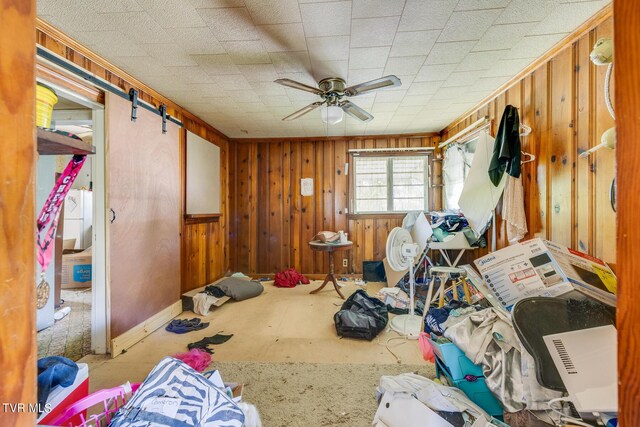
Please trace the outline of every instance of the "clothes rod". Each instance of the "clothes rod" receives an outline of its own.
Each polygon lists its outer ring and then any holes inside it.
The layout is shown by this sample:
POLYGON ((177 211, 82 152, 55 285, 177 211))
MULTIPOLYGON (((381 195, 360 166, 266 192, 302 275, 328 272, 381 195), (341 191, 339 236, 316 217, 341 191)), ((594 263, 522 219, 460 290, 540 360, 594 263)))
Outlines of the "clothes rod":
MULTIPOLYGON (((89 73, 69 62, 65 59, 37 45, 37 56, 42 58, 80 78, 93 84, 94 86, 115 94, 127 100, 130 100, 129 94, 90 73, 89 73)), ((155 114, 160 116, 161 112, 152 105, 139 100, 137 105, 155 114)), ((179 120, 167 114, 166 119, 182 127, 184 125, 179 120)))
POLYGON ((434 147, 405 147, 403 148, 382 148, 360 149, 349 149, 348 152, 351 153, 357 153, 378 152, 402 152, 404 151, 409 152, 413 152, 430 151, 434 150, 434 147))
POLYGON ((479 126, 488 122, 488 117, 485 116, 470 125, 450 138, 443 142, 438 145, 438 148, 442 148, 455 141, 464 135, 468 133, 473 130, 479 126))

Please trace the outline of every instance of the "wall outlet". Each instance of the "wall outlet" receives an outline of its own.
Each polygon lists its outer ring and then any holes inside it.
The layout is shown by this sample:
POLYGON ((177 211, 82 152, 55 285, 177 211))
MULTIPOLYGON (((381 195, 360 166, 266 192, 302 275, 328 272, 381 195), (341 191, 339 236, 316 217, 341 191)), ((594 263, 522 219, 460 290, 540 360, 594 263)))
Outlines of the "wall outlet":
POLYGON ((348 267, 348 259, 343 259, 343 264, 342 262, 343 267, 348 267))

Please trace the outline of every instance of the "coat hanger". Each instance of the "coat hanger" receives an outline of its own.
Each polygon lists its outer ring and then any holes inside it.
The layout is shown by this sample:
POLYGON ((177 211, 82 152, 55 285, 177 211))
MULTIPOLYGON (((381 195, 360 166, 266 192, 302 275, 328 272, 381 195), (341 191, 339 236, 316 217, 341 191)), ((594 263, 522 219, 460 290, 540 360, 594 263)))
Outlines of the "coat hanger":
POLYGON ((521 151, 523 158, 521 161, 521 165, 522 164, 530 163, 536 160, 536 156, 530 153, 523 151, 521 151))
POLYGON ((520 124, 521 132, 519 135, 521 136, 525 136, 529 135, 532 131, 531 127, 528 127, 530 126, 524 124, 520 124))

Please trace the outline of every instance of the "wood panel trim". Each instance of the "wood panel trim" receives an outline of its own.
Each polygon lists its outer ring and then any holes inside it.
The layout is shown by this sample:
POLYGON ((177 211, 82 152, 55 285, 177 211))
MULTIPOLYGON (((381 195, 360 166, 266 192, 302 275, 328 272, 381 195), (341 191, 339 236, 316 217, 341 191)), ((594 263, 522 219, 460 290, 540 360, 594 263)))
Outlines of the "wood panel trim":
POLYGON ((36 63, 36 76, 43 79, 59 85, 63 87, 79 94, 94 102, 104 105, 104 93, 100 90, 94 87, 81 82, 79 79, 69 76, 51 68, 47 64, 41 63, 36 63))
POLYGON ((177 316, 182 313, 182 301, 179 300, 171 305, 130 329, 126 332, 111 340, 111 357, 114 358, 121 354, 128 349, 177 316))
POLYGON ((640 424, 640 327, 640 306, 637 301, 637 281, 640 274, 640 245, 640 230, 637 226, 637 216, 640 209, 640 198, 638 194, 640 187, 640 147, 637 143, 640 138, 640 94, 637 89, 640 78, 640 10, 636 0, 615 0, 614 5, 615 81, 615 107, 617 130, 617 139, 616 158, 618 163, 617 176, 617 209, 618 213, 617 230, 618 295, 617 316, 618 342, 618 379, 619 425, 635 426, 640 424))
POLYGON ((238 144, 247 143, 278 143, 294 141, 298 142, 302 142, 306 141, 310 142, 321 141, 360 141, 376 139, 413 138, 440 137, 440 132, 427 132, 426 133, 400 134, 361 135, 331 136, 303 137, 292 137, 270 138, 230 138, 229 142, 238 144))
POLYGON ((575 30, 561 40, 544 54, 535 60, 521 71, 498 88, 485 97, 474 106, 468 110, 441 131, 440 135, 444 134, 451 128, 461 123, 472 114, 490 101, 509 89, 535 70, 549 61, 561 51, 570 46, 587 33, 613 15, 613 9, 610 3, 581 25, 575 30))

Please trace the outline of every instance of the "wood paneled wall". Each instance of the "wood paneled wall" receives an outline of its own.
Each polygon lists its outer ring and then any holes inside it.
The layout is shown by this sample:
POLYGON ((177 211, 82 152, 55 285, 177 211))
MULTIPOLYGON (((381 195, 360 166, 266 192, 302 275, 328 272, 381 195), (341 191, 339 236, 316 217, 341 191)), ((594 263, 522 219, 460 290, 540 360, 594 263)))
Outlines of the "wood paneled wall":
MULTIPOLYGON (((222 276, 229 268, 226 225, 228 216, 226 191, 227 187, 228 140, 225 135, 132 76, 121 70, 42 20, 37 19, 36 43, 98 77, 127 92, 132 88, 139 90, 139 99, 158 107, 162 104, 167 105, 167 113, 183 122, 183 131, 188 130, 219 146, 221 150, 222 215, 217 222, 183 222, 181 244, 181 287, 182 292, 202 286, 222 276)), ((97 90, 94 95, 78 82, 74 82, 72 78, 55 81, 60 84, 98 101, 103 101, 97 90)), ((182 151, 179 161, 184 172, 184 151, 185 139, 183 134, 181 143, 182 151)), ((46 69, 41 67, 37 70, 44 77, 51 78, 46 69)), ((182 173, 182 186, 184 190, 184 173, 182 173)))
MULTIPOLYGON (((590 62, 589 54, 596 40, 613 35, 612 18, 607 18, 511 87, 468 116, 443 131, 443 138, 454 134, 483 116, 488 116, 492 121, 491 135, 495 135, 505 106, 511 104, 519 109, 520 121, 532 128, 532 134, 521 138, 523 150, 536 155, 536 161, 523 165, 523 183, 525 191, 525 205, 529 232, 526 238, 542 237, 596 256, 612 263, 616 263, 615 216, 609 201, 610 186, 615 174, 615 153, 605 148, 587 158, 577 158, 580 153, 600 143, 601 134, 615 124, 607 110, 604 98, 604 82, 606 67, 597 67, 590 62)), ((505 228, 498 209, 497 248, 508 245, 505 228)), ((471 256, 478 257, 484 251, 477 251, 471 256)))
MULTIPOLYGON (((275 273, 292 266, 304 274, 322 274, 328 272, 328 258, 326 254, 311 251, 307 244, 319 230, 345 230, 354 243, 353 250, 336 254, 336 270, 340 273, 361 273, 363 260, 380 260, 384 257, 386 238, 392 228, 401 224, 403 216, 354 217, 348 215, 348 177, 345 173, 345 165, 349 160, 348 150, 360 148, 431 147, 440 139, 436 136, 388 136, 338 139, 322 138, 267 139, 263 141, 232 140, 230 145, 229 168, 230 249, 232 269, 249 274, 275 273), (300 195, 300 178, 314 178, 314 195, 305 197, 300 195), (342 258, 348 258, 348 268, 342 268, 342 258)), ((437 169, 432 180, 439 182, 441 173, 437 169)))
MULTIPOLYGON (((210 283, 223 276, 229 270, 229 251, 227 239, 228 208, 229 146, 228 140, 212 132, 205 127, 188 119, 185 124, 185 128, 220 147, 221 205, 222 215, 215 221, 186 220, 183 225, 182 244, 182 293, 210 283)), ((184 159, 184 149, 186 145, 186 132, 182 144, 183 151, 182 158, 184 159)), ((186 211, 186 198, 182 198, 185 204, 182 211, 186 211)))
POLYGON ((36 403, 36 362, 37 352, 36 343, 35 270, 36 266, 35 253, 35 121, 34 117, 35 107, 35 40, 34 31, 36 7, 35 0, 0 0, 0 128, 2 132, 2 153, 0 157, 0 307, 0 370, 2 377, 0 384, 0 402, 6 405, 13 405, 13 410, 6 406, 0 409, 0 426, 26 427, 35 425, 36 413, 25 409, 18 410, 16 404, 28 405, 36 403))
POLYGON ((617 231, 618 267, 618 302, 617 311, 619 383, 618 394, 620 425, 640 425, 640 306, 636 300, 640 267, 638 260, 640 256, 640 230, 637 226, 640 209, 640 126, 640 93, 637 88, 640 81, 640 10, 636 0, 615 0, 614 5, 615 35, 616 92, 615 110, 617 119, 617 134, 618 142, 616 152, 618 164, 618 227, 617 231))

